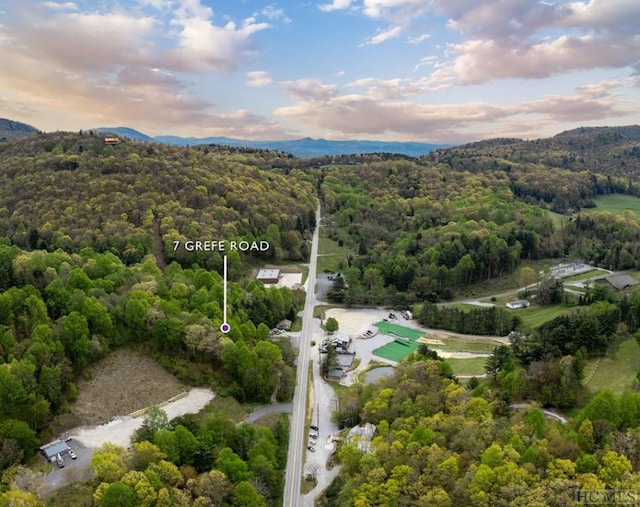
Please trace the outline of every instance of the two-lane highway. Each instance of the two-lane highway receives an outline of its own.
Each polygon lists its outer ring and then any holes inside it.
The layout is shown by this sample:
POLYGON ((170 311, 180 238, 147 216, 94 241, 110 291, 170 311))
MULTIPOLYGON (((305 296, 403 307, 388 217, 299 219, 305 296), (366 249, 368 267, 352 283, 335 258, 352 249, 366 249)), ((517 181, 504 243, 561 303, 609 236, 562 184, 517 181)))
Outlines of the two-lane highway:
POLYGON ((315 296, 316 273, 319 242, 320 218, 319 208, 316 215, 316 227, 313 235, 308 274, 302 331, 300 335, 296 382, 290 428, 290 434, 284 492, 283 507, 298 507, 302 505, 301 487, 302 469, 306 450, 305 415, 307 400, 307 390, 312 331, 313 309, 316 301, 315 296))

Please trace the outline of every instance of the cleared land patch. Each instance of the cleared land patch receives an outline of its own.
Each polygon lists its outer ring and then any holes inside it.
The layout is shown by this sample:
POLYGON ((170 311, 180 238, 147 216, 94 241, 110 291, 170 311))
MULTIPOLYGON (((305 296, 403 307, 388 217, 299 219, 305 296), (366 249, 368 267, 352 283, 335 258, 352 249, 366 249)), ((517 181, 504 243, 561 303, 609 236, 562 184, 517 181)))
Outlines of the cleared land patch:
POLYGON ((326 231, 325 226, 321 226, 319 242, 319 247, 317 271, 320 273, 335 273, 341 269, 341 265, 345 261, 350 250, 350 248, 344 245, 341 246, 338 241, 329 238, 325 235, 326 231))
POLYGON ((561 303, 558 304, 542 306, 534 305, 528 308, 522 309, 511 310, 515 314, 522 318, 523 323, 527 326, 534 328, 539 326, 561 315, 568 314, 576 310, 578 307, 574 305, 569 305, 561 303))
POLYGON ((186 390, 186 387, 182 384, 153 359, 130 349, 119 349, 100 361, 90 369, 92 380, 83 380, 78 383, 79 395, 77 400, 70 408, 80 425, 93 425, 101 423, 117 415, 126 415, 154 404, 158 404, 186 390))
POLYGON ((599 197, 593 200, 596 206, 595 208, 586 209, 585 211, 594 212, 608 211, 614 214, 623 215, 628 210, 640 217, 640 198, 634 196, 622 194, 611 194, 599 197))
MULTIPOLYGON (((635 339, 631 338, 621 343, 614 357, 604 357, 600 360, 596 370, 586 387, 590 393, 594 394, 602 390, 607 389, 618 395, 625 391, 633 388, 634 381, 636 374, 640 369, 640 346, 635 339)), ((587 363, 585 370, 585 377, 589 377, 597 360, 592 360, 587 363)))

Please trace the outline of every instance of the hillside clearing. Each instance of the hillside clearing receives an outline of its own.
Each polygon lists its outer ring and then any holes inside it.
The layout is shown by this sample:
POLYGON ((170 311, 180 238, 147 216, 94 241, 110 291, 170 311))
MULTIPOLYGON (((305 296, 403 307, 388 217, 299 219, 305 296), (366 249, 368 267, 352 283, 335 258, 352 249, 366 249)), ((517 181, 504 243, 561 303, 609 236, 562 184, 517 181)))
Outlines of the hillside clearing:
POLYGON ((79 395, 77 400, 71 407, 71 411, 76 417, 78 425, 93 425, 101 423, 115 416, 128 414, 149 406, 160 403, 186 390, 185 386, 151 358, 139 352, 129 349, 118 349, 90 368, 90 380, 81 380, 78 385, 79 395))

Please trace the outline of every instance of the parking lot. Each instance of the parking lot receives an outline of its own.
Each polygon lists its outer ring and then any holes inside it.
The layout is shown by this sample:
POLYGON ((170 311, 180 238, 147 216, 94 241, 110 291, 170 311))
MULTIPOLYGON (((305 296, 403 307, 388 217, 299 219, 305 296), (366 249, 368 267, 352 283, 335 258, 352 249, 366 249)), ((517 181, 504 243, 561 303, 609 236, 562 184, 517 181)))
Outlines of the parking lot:
POLYGON ((46 495, 48 493, 71 482, 82 481, 88 480, 92 472, 90 467, 93 450, 85 446, 75 439, 71 438, 67 442, 69 446, 75 453, 78 458, 74 459, 66 455, 63 459, 64 463, 64 468, 59 468, 54 461, 52 471, 44 477, 44 485, 42 493, 46 495))

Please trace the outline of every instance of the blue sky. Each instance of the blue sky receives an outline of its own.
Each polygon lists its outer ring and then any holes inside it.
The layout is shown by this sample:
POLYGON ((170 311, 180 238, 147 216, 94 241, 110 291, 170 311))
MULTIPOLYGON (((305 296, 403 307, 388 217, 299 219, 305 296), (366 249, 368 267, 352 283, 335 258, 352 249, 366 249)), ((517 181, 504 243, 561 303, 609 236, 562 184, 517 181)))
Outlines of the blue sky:
POLYGON ((130 126, 151 135, 168 134, 191 136, 223 135, 246 139, 323 138, 462 142, 500 136, 536 138, 579 126, 640 124, 640 3, 636 0, 537 1, 533 0, 316 0, 303 1, 213 0, 2 0, 0 8, 0 116, 26 122, 46 131, 85 129, 98 126, 130 126))

